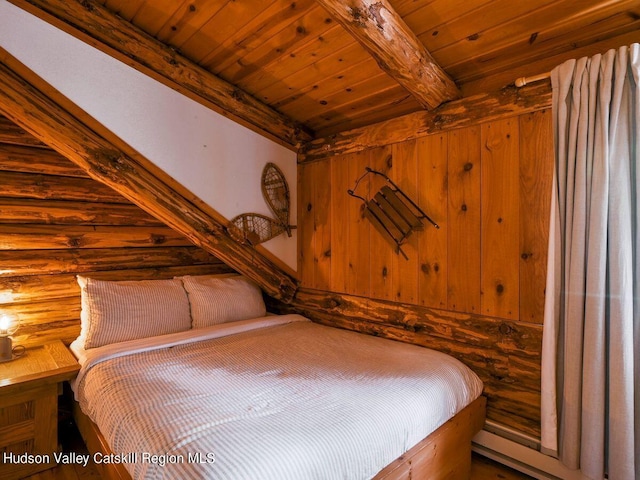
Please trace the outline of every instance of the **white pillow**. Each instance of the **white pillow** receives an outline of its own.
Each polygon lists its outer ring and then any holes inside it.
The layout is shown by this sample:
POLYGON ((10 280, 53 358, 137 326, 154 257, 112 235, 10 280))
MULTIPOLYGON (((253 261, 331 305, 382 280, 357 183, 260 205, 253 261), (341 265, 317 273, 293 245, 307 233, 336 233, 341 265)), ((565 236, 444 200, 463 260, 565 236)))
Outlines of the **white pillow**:
POLYGON ((93 348, 113 343, 188 330, 191 328, 191 321, 188 297, 180 280, 102 281, 78 275, 78 282, 81 288, 81 336, 85 349, 93 348))
POLYGON ((187 292, 191 308, 192 328, 200 328, 213 325, 265 316, 266 309, 260 288, 245 277, 239 276, 223 278, 208 276, 182 276, 182 281, 187 292))

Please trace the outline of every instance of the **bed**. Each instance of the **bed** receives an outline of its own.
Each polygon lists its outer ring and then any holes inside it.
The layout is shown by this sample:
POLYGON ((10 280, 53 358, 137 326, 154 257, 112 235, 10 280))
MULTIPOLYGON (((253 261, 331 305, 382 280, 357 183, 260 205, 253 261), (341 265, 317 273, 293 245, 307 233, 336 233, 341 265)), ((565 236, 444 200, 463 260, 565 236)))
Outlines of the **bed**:
POLYGON ((71 346, 82 367, 74 383, 76 423, 105 478, 325 479, 416 478, 469 478, 471 438, 484 424, 484 400, 481 380, 463 364, 441 352, 312 323, 300 315, 267 315, 258 289, 244 278, 181 277, 170 281, 102 282, 80 277, 83 311, 81 335, 71 346))

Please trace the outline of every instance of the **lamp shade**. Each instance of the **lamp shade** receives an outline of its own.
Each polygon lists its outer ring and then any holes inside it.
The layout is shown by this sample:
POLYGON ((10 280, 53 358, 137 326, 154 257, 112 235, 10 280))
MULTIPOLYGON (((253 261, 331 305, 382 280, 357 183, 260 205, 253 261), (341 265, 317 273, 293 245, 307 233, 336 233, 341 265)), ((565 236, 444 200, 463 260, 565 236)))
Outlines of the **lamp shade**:
POLYGON ((0 337, 4 337, 12 335, 16 332, 19 327, 19 320, 15 316, 1 312, 0 317, 0 337))

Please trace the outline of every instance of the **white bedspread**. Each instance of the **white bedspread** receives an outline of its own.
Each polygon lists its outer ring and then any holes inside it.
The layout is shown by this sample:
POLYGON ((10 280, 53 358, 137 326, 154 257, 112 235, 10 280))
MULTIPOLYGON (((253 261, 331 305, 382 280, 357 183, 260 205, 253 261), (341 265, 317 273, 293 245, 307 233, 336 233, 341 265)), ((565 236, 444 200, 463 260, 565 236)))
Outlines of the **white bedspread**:
POLYGON ((314 324, 295 314, 252 320, 84 351, 74 348, 83 366, 74 387, 81 408, 97 424, 115 453, 124 454, 136 453, 135 463, 124 463, 134 478, 201 479, 368 479, 433 431, 481 394, 483 384, 473 372, 452 357, 424 348, 314 324), (190 342, 182 338, 196 333, 198 341, 190 342), (201 462, 193 461, 199 453, 201 462))

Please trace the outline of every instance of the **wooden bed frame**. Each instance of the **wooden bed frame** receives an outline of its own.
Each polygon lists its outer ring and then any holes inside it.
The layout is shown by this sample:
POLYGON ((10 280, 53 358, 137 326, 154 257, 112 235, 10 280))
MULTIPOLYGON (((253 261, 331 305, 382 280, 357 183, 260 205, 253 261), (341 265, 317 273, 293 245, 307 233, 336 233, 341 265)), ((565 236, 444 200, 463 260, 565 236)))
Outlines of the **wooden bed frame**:
MULTIPOLYGON (((436 480, 466 480, 470 479, 471 457, 471 438, 484 426, 486 405, 486 398, 481 396, 411 449, 391 463, 376 475, 375 480, 425 479, 436 480)), ((74 402, 74 418, 87 447, 92 454, 99 452, 106 455, 112 453, 108 444, 96 425, 81 410, 78 403, 74 402)), ((131 476, 122 464, 95 464, 104 480, 131 480, 131 476)))

